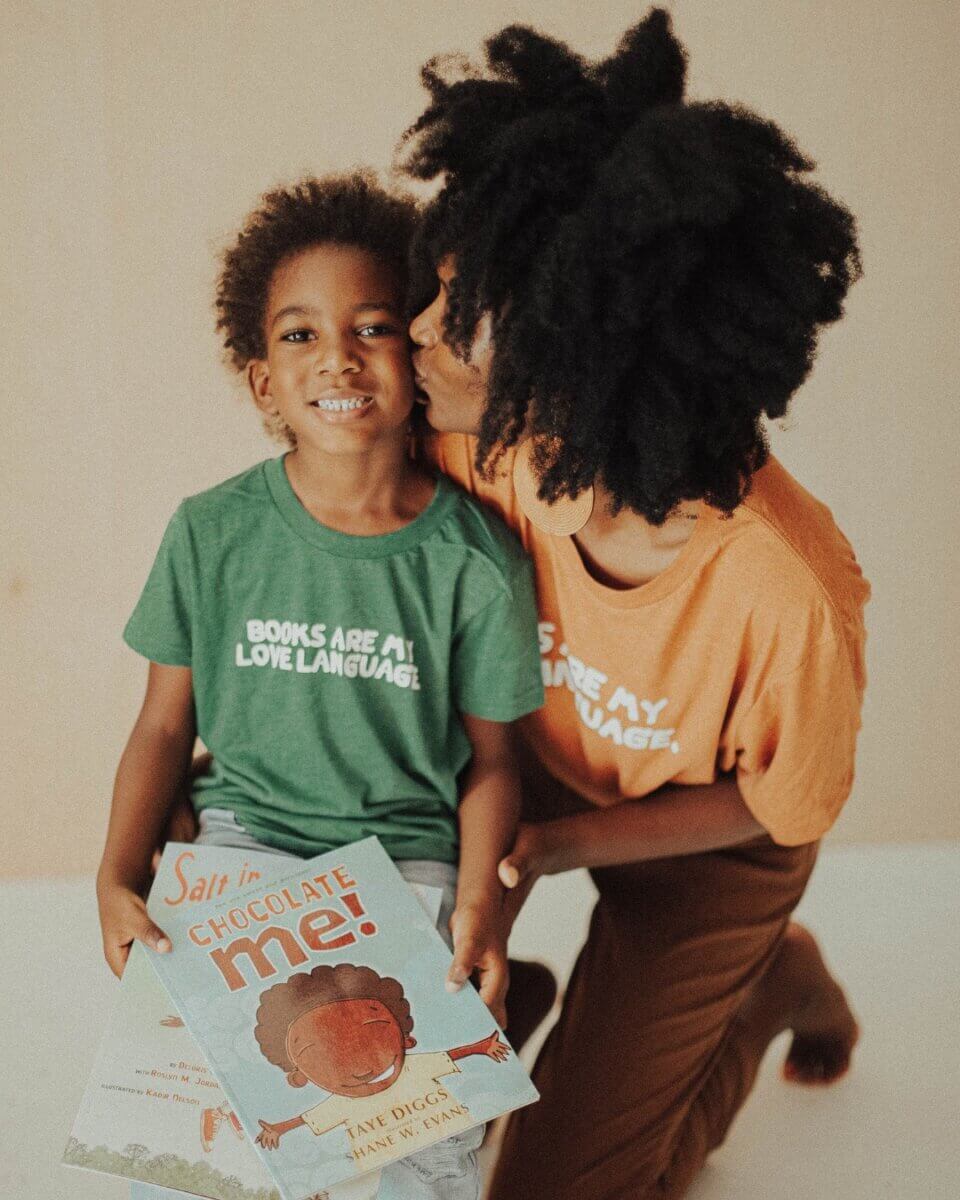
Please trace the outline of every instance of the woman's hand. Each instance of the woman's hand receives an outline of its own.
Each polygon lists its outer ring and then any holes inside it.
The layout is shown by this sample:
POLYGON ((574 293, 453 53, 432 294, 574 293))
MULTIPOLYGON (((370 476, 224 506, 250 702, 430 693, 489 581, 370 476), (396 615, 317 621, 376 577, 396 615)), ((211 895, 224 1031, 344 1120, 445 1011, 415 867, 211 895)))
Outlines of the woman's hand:
POLYGON ((148 915, 143 899, 129 887, 111 882, 98 882, 97 891, 104 955, 110 968, 117 977, 121 977, 134 940, 139 940, 160 953, 168 952, 172 948, 170 940, 148 915))
POLYGON ((167 842, 190 843, 195 841, 198 830, 197 818, 187 789, 179 792, 172 805, 159 844, 154 851, 150 867, 155 875, 157 871, 167 842))
POLYGON ((195 842, 199 828, 196 813, 191 800, 192 784, 199 777, 209 773, 213 763, 213 756, 208 752, 193 757, 188 776, 174 798, 160 842, 154 853, 152 861, 152 871, 156 874, 164 848, 168 842, 189 843, 195 842))
POLYGON ((197 779, 211 773, 214 761, 211 753, 205 752, 193 757, 187 778, 183 787, 178 794, 169 816, 165 833, 164 844, 168 841, 191 843, 196 839, 198 828, 197 817, 191 800, 192 786, 197 779))
POLYGON ((555 873, 560 868, 555 860, 555 854, 546 835, 549 823, 521 823, 513 847, 508 855, 501 860, 498 866, 498 877, 507 891, 503 907, 505 934, 509 933, 522 907, 537 881, 542 875, 555 873))
POLYGON ((521 824, 513 849, 498 865, 499 880, 510 890, 504 907, 514 920, 537 878, 579 868, 595 869, 705 852, 743 843, 767 834, 744 803, 734 776, 725 774, 709 785, 666 785, 646 796, 532 824, 521 824))
POLYGON ((472 974, 477 973, 479 994, 500 1026, 504 1028, 506 1021, 506 1009, 505 1002, 509 981, 506 946, 506 933, 503 926, 501 902, 492 900, 475 902, 457 906, 450 920, 450 926, 454 944, 454 957, 445 982, 449 992, 459 991, 472 974))

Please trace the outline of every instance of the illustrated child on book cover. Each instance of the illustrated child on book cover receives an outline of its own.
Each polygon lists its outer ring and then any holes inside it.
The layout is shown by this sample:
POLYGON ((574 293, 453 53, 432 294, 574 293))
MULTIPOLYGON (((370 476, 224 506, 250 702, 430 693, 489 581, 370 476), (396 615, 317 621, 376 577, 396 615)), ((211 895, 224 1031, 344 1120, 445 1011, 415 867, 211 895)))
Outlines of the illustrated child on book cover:
POLYGON ((342 963, 334 967, 322 965, 268 988, 261 996, 255 1036, 265 1057, 285 1072, 290 1086, 300 1088, 310 1083, 330 1093, 329 1097, 289 1120, 275 1123, 261 1119, 257 1141, 266 1149, 276 1149, 283 1134, 304 1125, 318 1136, 345 1125, 354 1158, 365 1167, 377 1166, 381 1158, 394 1156, 399 1145, 411 1152, 437 1136, 437 1129, 449 1136, 476 1123, 469 1111, 439 1081, 460 1071, 457 1061, 472 1055, 484 1055, 499 1063, 511 1052, 495 1032, 480 1041, 446 1051, 408 1054, 417 1043, 411 1035, 414 1021, 401 983, 367 968, 342 963))

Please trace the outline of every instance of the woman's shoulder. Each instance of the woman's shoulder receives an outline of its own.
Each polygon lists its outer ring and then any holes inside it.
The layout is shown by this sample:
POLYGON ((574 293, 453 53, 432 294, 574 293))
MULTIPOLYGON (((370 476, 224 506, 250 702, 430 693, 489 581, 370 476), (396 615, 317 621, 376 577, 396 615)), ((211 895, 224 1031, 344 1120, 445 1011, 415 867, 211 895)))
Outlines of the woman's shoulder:
POLYGON ((754 596, 752 621, 763 625, 765 619, 778 638, 789 625, 797 636, 813 637, 815 630, 831 628, 848 647, 858 684, 862 686, 864 629, 863 609, 870 596, 870 585, 864 576, 851 545, 838 526, 830 509, 800 484, 777 460, 772 459, 755 474, 749 494, 728 520, 720 520, 722 560, 746 593, 754 596))
POLYGON ((515 532, 493 511, 491 506, 471 494, 451 475, 443 473, 440 484, 454 500, 438 533, 444 546, 485 573, 496 576, 501 584, 512 590, 515 575, 529 569, 529 558, 515 532))
POLYGON ((482 504, 484 511, 493 513, 523 540, 526 520, 516 501, 512 480, 514 449, 507 450, 487 479, 476 467, 476 438, 465 434, 429 432, 420 443, 420 451, 425 459, 482 504))
POLYGON ((869 595, 869 585, 864 578, 851 544, 840 529, 830 509, 805 488, 775 459, 771 458, 754 476, 750 491, 732 520, 750 534, 750 553, 757 559, 760 569, 770 572, 786 586, 822 592, 831 602, 842 608, 861 607, 869 595))

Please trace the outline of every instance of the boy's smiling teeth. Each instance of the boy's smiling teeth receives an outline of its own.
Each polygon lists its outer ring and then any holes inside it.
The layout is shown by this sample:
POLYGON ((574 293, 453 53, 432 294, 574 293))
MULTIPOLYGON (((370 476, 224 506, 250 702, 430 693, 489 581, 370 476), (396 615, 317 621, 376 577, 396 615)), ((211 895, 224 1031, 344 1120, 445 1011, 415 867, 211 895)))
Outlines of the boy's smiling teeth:
POLYGON ((348 411, 362 407, 371 402, 372 397, 354 397, 339 399, 328 398, 311 401, 311 406, 319 408, 325 411, 337 412, 348 411))

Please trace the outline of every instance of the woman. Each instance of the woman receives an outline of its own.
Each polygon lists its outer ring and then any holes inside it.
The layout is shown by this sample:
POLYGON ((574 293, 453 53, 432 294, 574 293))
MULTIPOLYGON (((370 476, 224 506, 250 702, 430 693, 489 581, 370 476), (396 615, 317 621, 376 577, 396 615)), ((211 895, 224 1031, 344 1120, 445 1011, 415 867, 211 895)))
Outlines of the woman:
POLYGON ((562 1010, 534 1071, 543 1099, 511 1120, 491 1190, 495 1200, 679 1196, 729 1127, 775 1034, 793 1029, 786 1074, 801 1082, 831 1082, 847 1068, 858 1028, 810 933, 788 920, 808 881, 819 843, 849 792, 864 681, 862 609, 869 590, 831 514, 770 458, 760 422, 780 416, 812 365, 819 327, 837 320, 859 264, 853 219, 806 177, 813 166, 777 127, 737 107, 684 101, 685 56, 665 13, 656 10, 625 35, 613 57, 594 65, 528 28, 510 27, 486 42, 487 72, 434 61, 423 72, 432 102, 404 141, 407 172, 444 185, 428 212, 421 249, 434 297, 410 325, 437 462, 505 517, 535 560, 547 705, 524 722, 529 812, 512 855, 500 865, 515 911, 539 875, 588 866, 600 895, 562 1010))

